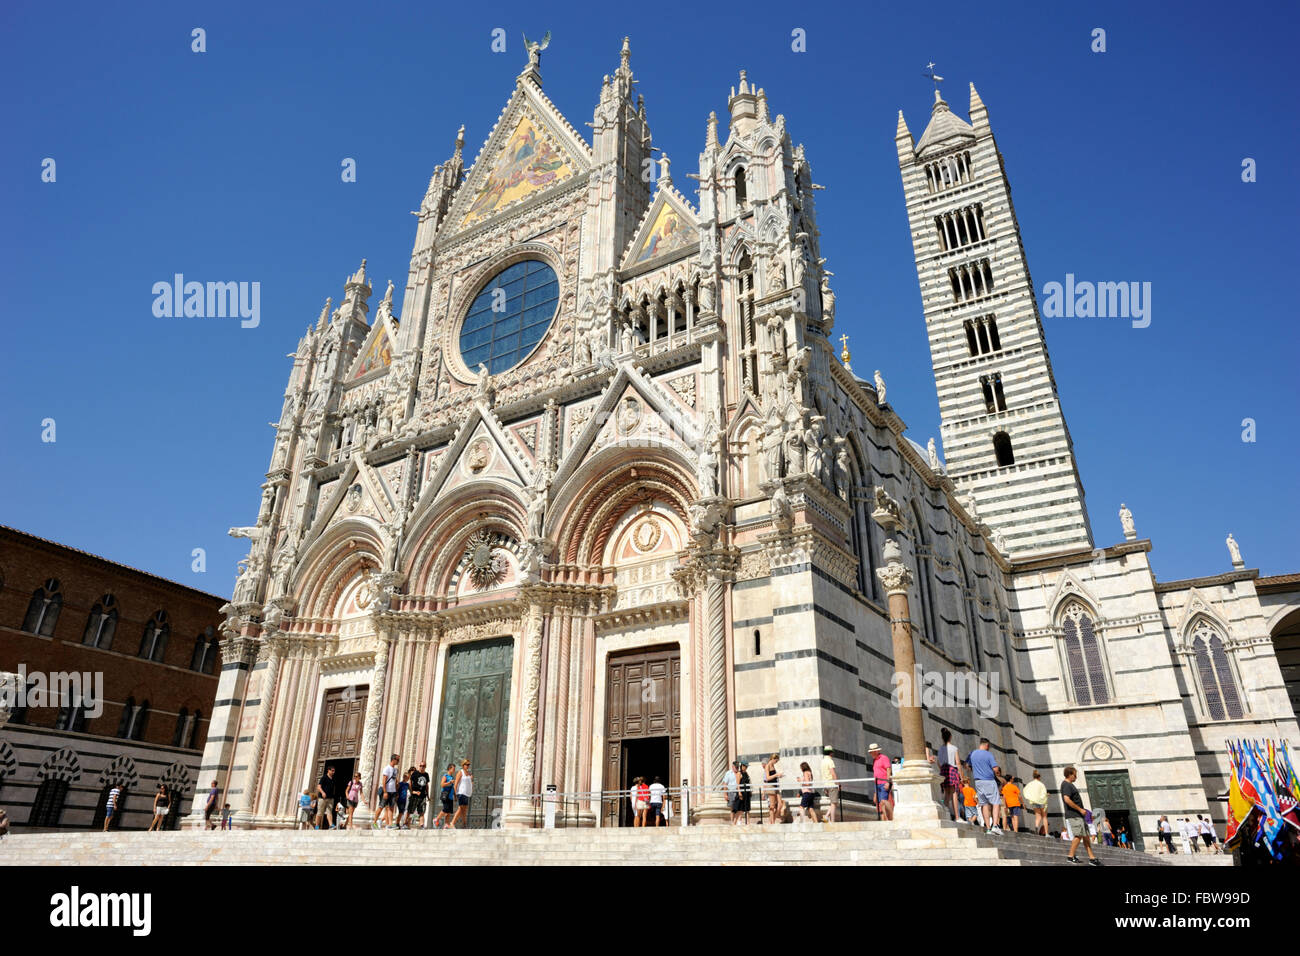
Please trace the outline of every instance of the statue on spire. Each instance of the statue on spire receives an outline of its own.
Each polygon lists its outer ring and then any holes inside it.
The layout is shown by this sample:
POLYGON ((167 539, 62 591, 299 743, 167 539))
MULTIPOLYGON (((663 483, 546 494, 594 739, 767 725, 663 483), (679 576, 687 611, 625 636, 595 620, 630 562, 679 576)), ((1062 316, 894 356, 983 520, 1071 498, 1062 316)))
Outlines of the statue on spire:
POLYGON ((524 44, 529 56, 528 68, 535 71, 540 67, 540 53, 549 46, 551 35, 549 29, 540 43, 533 41, 529 41, 527 35, 523 33, 524 44))

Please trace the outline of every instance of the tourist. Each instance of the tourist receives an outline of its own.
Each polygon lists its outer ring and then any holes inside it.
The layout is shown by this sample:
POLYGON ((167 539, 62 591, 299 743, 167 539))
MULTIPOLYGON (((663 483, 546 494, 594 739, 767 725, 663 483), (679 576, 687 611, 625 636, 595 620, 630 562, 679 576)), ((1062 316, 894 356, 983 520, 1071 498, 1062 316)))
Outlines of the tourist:
POLYGON ((815 807, 816 795, 813 785, 813 775, 810 765, 805 761, 800 763, 801 803, 801 819, 812 819, 815 823, 820 823, 821 819, 815 807))
POLYGON ((411 779, 410 805, 408 812, 408 824, 410 817, 415 817, 421 830, 425 828, 425 818, 430 781, 426 762, 421 761, 417 768, 413 768, 411 779))
POLYGON ((153 800, 153 818, 148 829, 150 833, 156 829, 161 831, 170 805, 170 797, 166 787, 163 783, 159 783, 157 792, 153 800))
POLYGON ((778 818, 784 820, 785 804, 781 797, 779 780, 784 775, 778 770, 779 754, 772 753, 765 765, 765 774, 764 781, 770 792, 770 823, 774 824, 778 822, 778 818))
POLYGON ((740 805, 741 823, 748 826, 748 815, 751 808, 752 792, 751 779, 747 771, 748 764, 745 760, 740 760, 739 765, 738 794, 740 805))
POLYGON ((217 811, 218 797, 218 781, 213 779, 210 791, 205 804, 204 815, 204 826, 206 830, 216 829, 216 824, 211 822, 211 816, 217 811))
POLYGON ((971 825, 978 825, 977 793, 971 783, 969 775, 962 775, 962 788, 964 812, 964 820, 971 825))
POLYGON ((1008 779, 1003 775, 1000 766, 994 765, 994 779, 997 789, 997 801, 993 808, 994 813, 995 827, 1005 830, 1009 829, 1007 807, 1003 793, 1003 788, 1008 779))
POLYGON ((840 791, 835 764, 832 756, 833 750, 828 744, 824 749, 824 753, 821 764, 821 780, 825 786, 822 792, 827 801, 826 823, 834 823, 840 791))
POLYGON ((1041 774, 1036 769, 1033 773, 1031 782, 1024 787, 1023 794, 1024 804, 1034 812, 1034 832, 1039 835, 1047 835, 1047 790, 1041 779, 1041 774))
POLYGON ((938 758, 944 803, 951 813, 953 821, 961 821, 962 815, 959 806, 959 802, 962 785, 959 754, 957 748, 952 742, 952 734, 948 728, 942 728, 941 733, 942 744, 939 749, 938 758))
POLYGON ((106 801, 106 809, 103 827, 104 832, 108 831, 113 820, 122 791, 119 785, 113 784, 108 794, 106 801))
POLYGON ((649 787, 650 825, 657 827, 666 825, 663 813, 663 806, 666 789, 660 777, 656 776, 649 787))
POLYGON ((449 763, 440 780, 440 795, 441 809, 435 818, 433 825, 433 829, 441 829, 447 825, 455 810, 454 786, 455 782, 455 763, 449 763))
POLYGON ((472 795, 472 775, 469 759, 463 759, 454 781, 454 791, 456 795, 456 808, 455 813, 448 825, 448 829, 456 829, 455 825, 458 820, 467 821, 468 812, 472 795))
POLYGON ((730 821, 732 825, 736 825, 739 817, 738 770, 738 762, 733 759, 724 777, 723 783, 725 800, 730 811, 730 821))
POLYGON ((1194 830, 1191 826, 1188 818, 1182 818, 1179 822, 1182 850, 1183 854, 1188 855, 1196 851, 1196 834, 1194 830))
POLYGON ((397 809, 397 829, 408 829, 408 807, 410 791, 410 771, 403 773, 399 783, 396 797, 397 809))
POLYGON ((1208 850, 1214 853, 1218 853, 1219 849, 1216 842, 1214 827, 1208 818, 1204 818, 1199 813, 1197 817, 1199 832, 1204 843, 1208 850))
POLYGON ((1126 849, 1130 848, 1129 840, 1126 828, 1121 824, 1117 837, 1118 845, 1121 849, 1126 849))
POLYGON ((969 754, 966 762, 970 767, 981 818, 988 834, 1001 835, 1002 831, 997 825, 994 814, 998 798, 998 788, 995 772, 995 759, 990 750, 990 741, 986 738, 981 738, 978 747, 969 754))
POLYGON ((363 786, 360 772, 356 772, 346 788, 345 797, 347 805, 347 814, 344 828, 351 828, 353 821, 353 817, 358 806, 363 786))
POLYGON ((233 813, 229 803, 225 803, 222 808, 221 815, 221 829, 228 831, 232 829, 232 819, 233 813))
POLYGON ((335 767, 331 763, 325 770, 317 785, 317 804, 316 829, 330 829, 336 822, 334 815, 335 798, 334 783, 335 767), (322 827, 322 822, 328 817, 330 825, 322 827))
POLYGON ((398 781, 400 777, 400 772, 397 768, 400 760, 399 755, 392 754, 388 765, 383 768, 380 785, 380 811, 376 816, 373 827, 377 829, 384 826, 384 820, 388 821, 388 829, 396 829, 398 825, 394 815, 395 811, 398 781))
POLYGON ((1011 828, 1015 832, 1019 832, 1019 826, 1022 810, 1022 801, 1018 778, 1007 778, 1001 791, 1003 801, 1011 828))
POLYGON ((298 802, 299 808, 297 826, 298 829, 305 829, 313 826, 313 820, 314 814, 312 811, 314 801, 312 800, 311 793, 309 788, 305 788, 300 795, 298 802))
POLYGON ((1162 815, 1158 821, 1158 828, 1159 838, 1166 854, 1172 856, 1175 852, 1172 840, 1172 828, 1167 815, 1162 815))
POLYGON ((878 820, 892 820, 892 785, 891 781, 892 771, 892 765, 888 756, 884 754, 876 743, 871 743, 868 749, 868 759, 872 761, 876 804, 878 813, 878 820))
POLYGON ((1099 828, 1103 844, 1107 846, 1113 846, 1117 845, 1118 836, 1111 822, 1109 817, 1102 817, 1099 828))
POLYGON ((1078 846, 1081 841, 1088 855, 1090 865, 1101 866, 1100 861, 1094 856, 1086 821, 1087 812, 1083 807, 1082 798, 1074 782, 1077 777, 1077 770, 1072 766, 1067 766, 1062 773, 1064 777, 1060 789, 1063 806, 1063 815, 1071 834, 1071 840, 1067 858, 1070 863, 1080 863, 1076 855, 1078 846))
POLYGON ((647 826, 647 817, 649 809, 649 800, 650 794, 649 787, 644 777, 637 777, 633 790, 635 817, 634 827, 643 827, 647 826))

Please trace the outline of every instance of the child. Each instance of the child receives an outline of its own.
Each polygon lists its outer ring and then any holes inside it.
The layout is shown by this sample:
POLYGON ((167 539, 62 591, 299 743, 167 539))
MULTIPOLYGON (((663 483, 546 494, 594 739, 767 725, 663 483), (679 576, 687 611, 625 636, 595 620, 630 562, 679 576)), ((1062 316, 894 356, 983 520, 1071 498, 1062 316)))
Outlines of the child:
POLYGON ((221 830, 232 830, 232 812, 229 803, 224 803, 221 813, 221 830))
POLYGON ((969 776, 963 774, 962 781, 962 792, 964 804, 964 813, 966 821, 974 825, 977 823, 978 811, 976 800, 977 796, 974 788, 971 783, 969 776))
POLYGON ((311 811, 312 800, 309 789, 304 789, 299 799, 298 829, 304 829, 310 827, 313 821, 313 815, 311 811))
POLYGON ((409 829, 409 820, 407 811, 410 788, 410 774, 408 772, 403 774, 397 790, 397 822, 389 828, 398 829, 409 829))

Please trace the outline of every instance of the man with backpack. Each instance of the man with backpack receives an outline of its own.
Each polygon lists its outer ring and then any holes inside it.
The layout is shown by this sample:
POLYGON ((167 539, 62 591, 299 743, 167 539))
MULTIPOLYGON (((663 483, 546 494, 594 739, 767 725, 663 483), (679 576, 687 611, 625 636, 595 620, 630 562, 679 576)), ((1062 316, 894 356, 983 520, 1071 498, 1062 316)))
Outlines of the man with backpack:
POLYGON ((1064 778, 1060 788, 1064 817, 1071 833, 1071 840, 1067 858, 1070 863, 1080 863, 1075 854, 1081 841, 1087 852, 1089 865, 1100 866, 1100 862, 1093 853, 1087 822, 1088 812, 1084 809, 1081 796, 1074 782, 1077 777, 1077 769, 1068 765, 1063 772, 1064 778))

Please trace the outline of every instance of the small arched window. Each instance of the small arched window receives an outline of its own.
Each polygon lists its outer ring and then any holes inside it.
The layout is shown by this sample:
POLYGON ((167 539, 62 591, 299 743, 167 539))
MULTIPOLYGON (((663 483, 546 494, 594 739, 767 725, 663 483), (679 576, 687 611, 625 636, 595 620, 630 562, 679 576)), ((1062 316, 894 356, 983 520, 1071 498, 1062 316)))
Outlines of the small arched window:
POLYGON ((146 624, 142 636, 138 656, 156 662, 160 662, 164 659, 165 651, 170 629, 166 612, 159 609, 146 624))
POLYGON ((1196 670, 1204 697, 1207 714, 1214 720, 1239 719, 1243 716, 1241 698, 1220 634, 1207 622, 1201 621, 1192 632, 1191 646, 1196 663, 1196 670))
POLYGON ((753 633, 754 643, 754 652, 755 656, 761 656, 761 635, 760 630, 755 629, 753 633))
POLYGON ((29 603, 23 626, 23 631, 41 636, 52 636, 63 602, 60 583, 57 579, 48 579, 43 585, 35 590, 29 603))
POLYGON ((998 432, 993 437, 993 443, 998 466, 1007 466, 1014 465, 1015 461, 1010 438, 1006 432, 998 432))
POLYGON ((1110 701, 1099 641, 1096 634, 1094 620, 1081 604, 1075 603, 1066 610, 1062 623, 1065 660, 1069 676, 1069 685, 1076 703, 1083 704, 1104 704, 1110 701))
POLYGON ((83 636, 83 645, 107 650, 111 648, 119 613, 115 598, 112 594, 106 594, 91 609, 83 636))
POLYGON ((210 625, 206 630, 209 635, 208 641, 205 652, 202 669, 202 673, 212 675, 215 671, 219 653, 218 638, 212 633, 213 629, 210 625))
POLYGON ((204 658, 207 645, 207 636, 204 634, 199 634, 195 639, 190 666, 191 670, 201 672, 203 667, 204 658))
POLYGON ((190 749, 197 749, 202 718, 201 710, 196 709, 191 717, 188 735, 188 739, 182 745, 190 749))
POLYGON ((173 747, 182 747, 187 738, 189 730, 189 714, 187 708, 182 707, 177 716, 177 720, 173 738, 173 747))
POLYGON ((747 187, 745 171, 743 167, 739 167, 736 171, 734 177, 734 185, 737 212, 747 207, 747 187))

